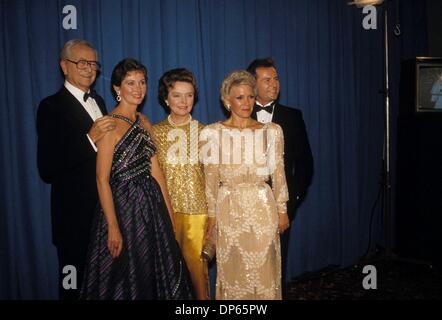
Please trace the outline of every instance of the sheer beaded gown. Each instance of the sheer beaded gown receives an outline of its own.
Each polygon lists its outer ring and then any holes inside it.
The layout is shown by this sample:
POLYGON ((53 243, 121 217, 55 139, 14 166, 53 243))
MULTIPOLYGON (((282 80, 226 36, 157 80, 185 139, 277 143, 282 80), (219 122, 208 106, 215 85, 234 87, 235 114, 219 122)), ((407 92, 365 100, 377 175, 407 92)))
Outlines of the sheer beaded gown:
POLYGON ((115 147, 110 177, 110 181, 115 209, 119 226, 123 239, 123 249, 119 257, 113 259, 107 247, 108 232, 107 223, 100 205, 97 210, 93 225, 83 286, 81 292, 81 299, 104 299, 119 300, 156 299, 192 299, 193 295, 187 268, 175 239, 173 229, 165 203, 159 185, 151 175, 151 158, 157 150, 148 132, 143 128, 139 116, 134 123, 130 119, 117 115, 111 116, 130 123, 130 128, 115 147))
POLYGON ((279 223, 279 213, 286 212, 286 205, 288 194, 283 162, 284 145, 283 132, 279 125, 270 122, 261 129, 252 130, 248 129, 240 130, 228 127, 219 122, 205 127, 203 136, 210 142, 210 151, 204 159, 205 167, 206 193, 209 217, 215 217, 217 234, 216 247, 217 276, 216 287, 216 299, 277 299, 281 299, 281 262, 280 243, 278 227, 279 223))

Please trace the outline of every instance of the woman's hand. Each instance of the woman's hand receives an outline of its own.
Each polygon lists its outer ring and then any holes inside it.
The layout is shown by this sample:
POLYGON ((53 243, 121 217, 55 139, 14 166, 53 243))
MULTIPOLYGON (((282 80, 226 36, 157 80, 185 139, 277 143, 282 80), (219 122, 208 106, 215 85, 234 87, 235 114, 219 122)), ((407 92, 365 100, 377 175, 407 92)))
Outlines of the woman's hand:
POLYGON ((290 223, 288 215, 285 211, 284 213, 279 213, 279 233, 281 234, 285 233, 283 232, 290 227, 290 223))
POLYGON ((216 221, 216 218, 214 217, 208 217, 207 221, 206 222, 206 226, 205 230, 204 239, 205 241, 209 238, 213 236, 214 229, 216 221))
POLYGON ((114 258, 118 257, 121 253, 123 246, 123 241, 121 233, 118 227, 119 226, 110 226, 108 229, 108 248, 112 257, 114 258))

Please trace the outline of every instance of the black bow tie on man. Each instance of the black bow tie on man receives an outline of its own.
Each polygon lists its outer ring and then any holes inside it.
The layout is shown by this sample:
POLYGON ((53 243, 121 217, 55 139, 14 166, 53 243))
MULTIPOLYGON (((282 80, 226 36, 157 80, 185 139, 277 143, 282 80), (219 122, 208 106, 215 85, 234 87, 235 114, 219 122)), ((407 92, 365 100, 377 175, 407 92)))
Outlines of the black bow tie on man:
POLYGON ((85 103, 89 97, 95 99, 97 95, 97 92, 96 94, 95 90, 92 89, 88 92, 84 93, 83 99, 85 103))
POLYGON ((258 112, 263 110, 271 114, 273 113, 273 111, 275 103, 273 102, 272 104, 264 107, 257 104, 255 106, 255 111, 258 112))

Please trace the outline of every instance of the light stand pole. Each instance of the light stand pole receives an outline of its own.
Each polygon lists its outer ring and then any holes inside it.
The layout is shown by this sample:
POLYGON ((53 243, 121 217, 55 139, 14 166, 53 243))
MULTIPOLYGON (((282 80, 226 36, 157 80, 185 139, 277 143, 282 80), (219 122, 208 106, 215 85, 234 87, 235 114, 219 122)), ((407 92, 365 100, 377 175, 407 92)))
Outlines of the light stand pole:
MULTIPOLYGON (((391 206, 391 144, 391 113, 390 102, 389 79, 389 56, 388 11, 388 4, 389 0, 384 1, 384 44, 385 76, 384 103, 385 111, 384 155, 383 174, 384 172, 383 191, 383 202, 384 224, 385 251, 384 258, 388 260, 393 260, 417 264, 423 264, 431 266, 431 262, 399 258, 394 252, 392 248, 393 246, 393 240, 391 206)), ((396 27, 394 31, 395 35, 400 35, 400 30, 396 27)))
POLYGON ((384 8, 384 49, 385 75, 384 106, 385 110, 384 145, 384 170, 383 193, 384 193, 383 200, 384 226, 385 250, 386 258, 393 257, 392 247, 391 216, 391 174, 390 170, 391 158, 391 127, 390 118, 391 114, 390 103, 389 80, 389 58, 388 23, 388 10, 387 3, 385 3, 384 8))
MULTIPOLYGON (((384 231, 385 247, 384 254, 380 257, 389 260, 396 260, 410 263, 432 265, 428 262, 409 259, 399 259, 393 251, 393 241, 391 200, 391 126, 390 86, 389 79, 389 44, 388 11, 388 4, 389 0, 353 0, 353 2, 349 3, 361 7, 370 5, 375 6, 383 4, 384 14, 384 64, 384 88, 383 92, 384 96, 384 140, 383 153, 382 184, 382 209, 384 221, 384 231)), ((401 32, 398 24, 393 31, 396 36, 400 36, 401 32)))
POLYGON ((388 13, 388 1, 380 0, 355 0, 349 3, 351 5, 355 5, 360 8, 367 6, 378 6, 383 4, 384 12, 384 87, 382 91, 384 95, 384 129, 383 148, 382 171, 382 208, 384 227, 385 250, 384 254, 386 258, 390 258, 394 257, 392 250, 392 236, 391 205, 391 125, 390 120, 391 116, 389 82, 389 56, 388 13))

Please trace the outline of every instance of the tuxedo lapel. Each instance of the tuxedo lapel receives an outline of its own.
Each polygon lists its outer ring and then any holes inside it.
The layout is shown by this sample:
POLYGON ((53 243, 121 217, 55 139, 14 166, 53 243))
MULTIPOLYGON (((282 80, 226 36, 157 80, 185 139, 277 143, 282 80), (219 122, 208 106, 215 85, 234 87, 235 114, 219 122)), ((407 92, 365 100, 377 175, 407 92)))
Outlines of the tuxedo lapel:
POLYGON ((251 116, 252 119, 257 120, 257 118, 256 105, 255 103, 251 116))
POLYGON ((104 101, 101 97, 102 96, 97 97, 96 102, 100 109, 103 115, 103 116, 108 114, 107 113, 107 112, 104 101))
POLYGON ((281 116, 281 113, 279 108, 279 104, 276 102, 274 106, 272 121, 273 122, 279 124, 282 122, 283 122, 283 120, 281 116))
POLYGON ((62 101, 65 101, 65 108, 66 108, 65 112, 67 113, 67 117, 81 125, 81 129, 88 131, 91 126, 92 126, 93 122, 92 118, 90 116, 83 106, 64 86, 60 92, 62 101))

